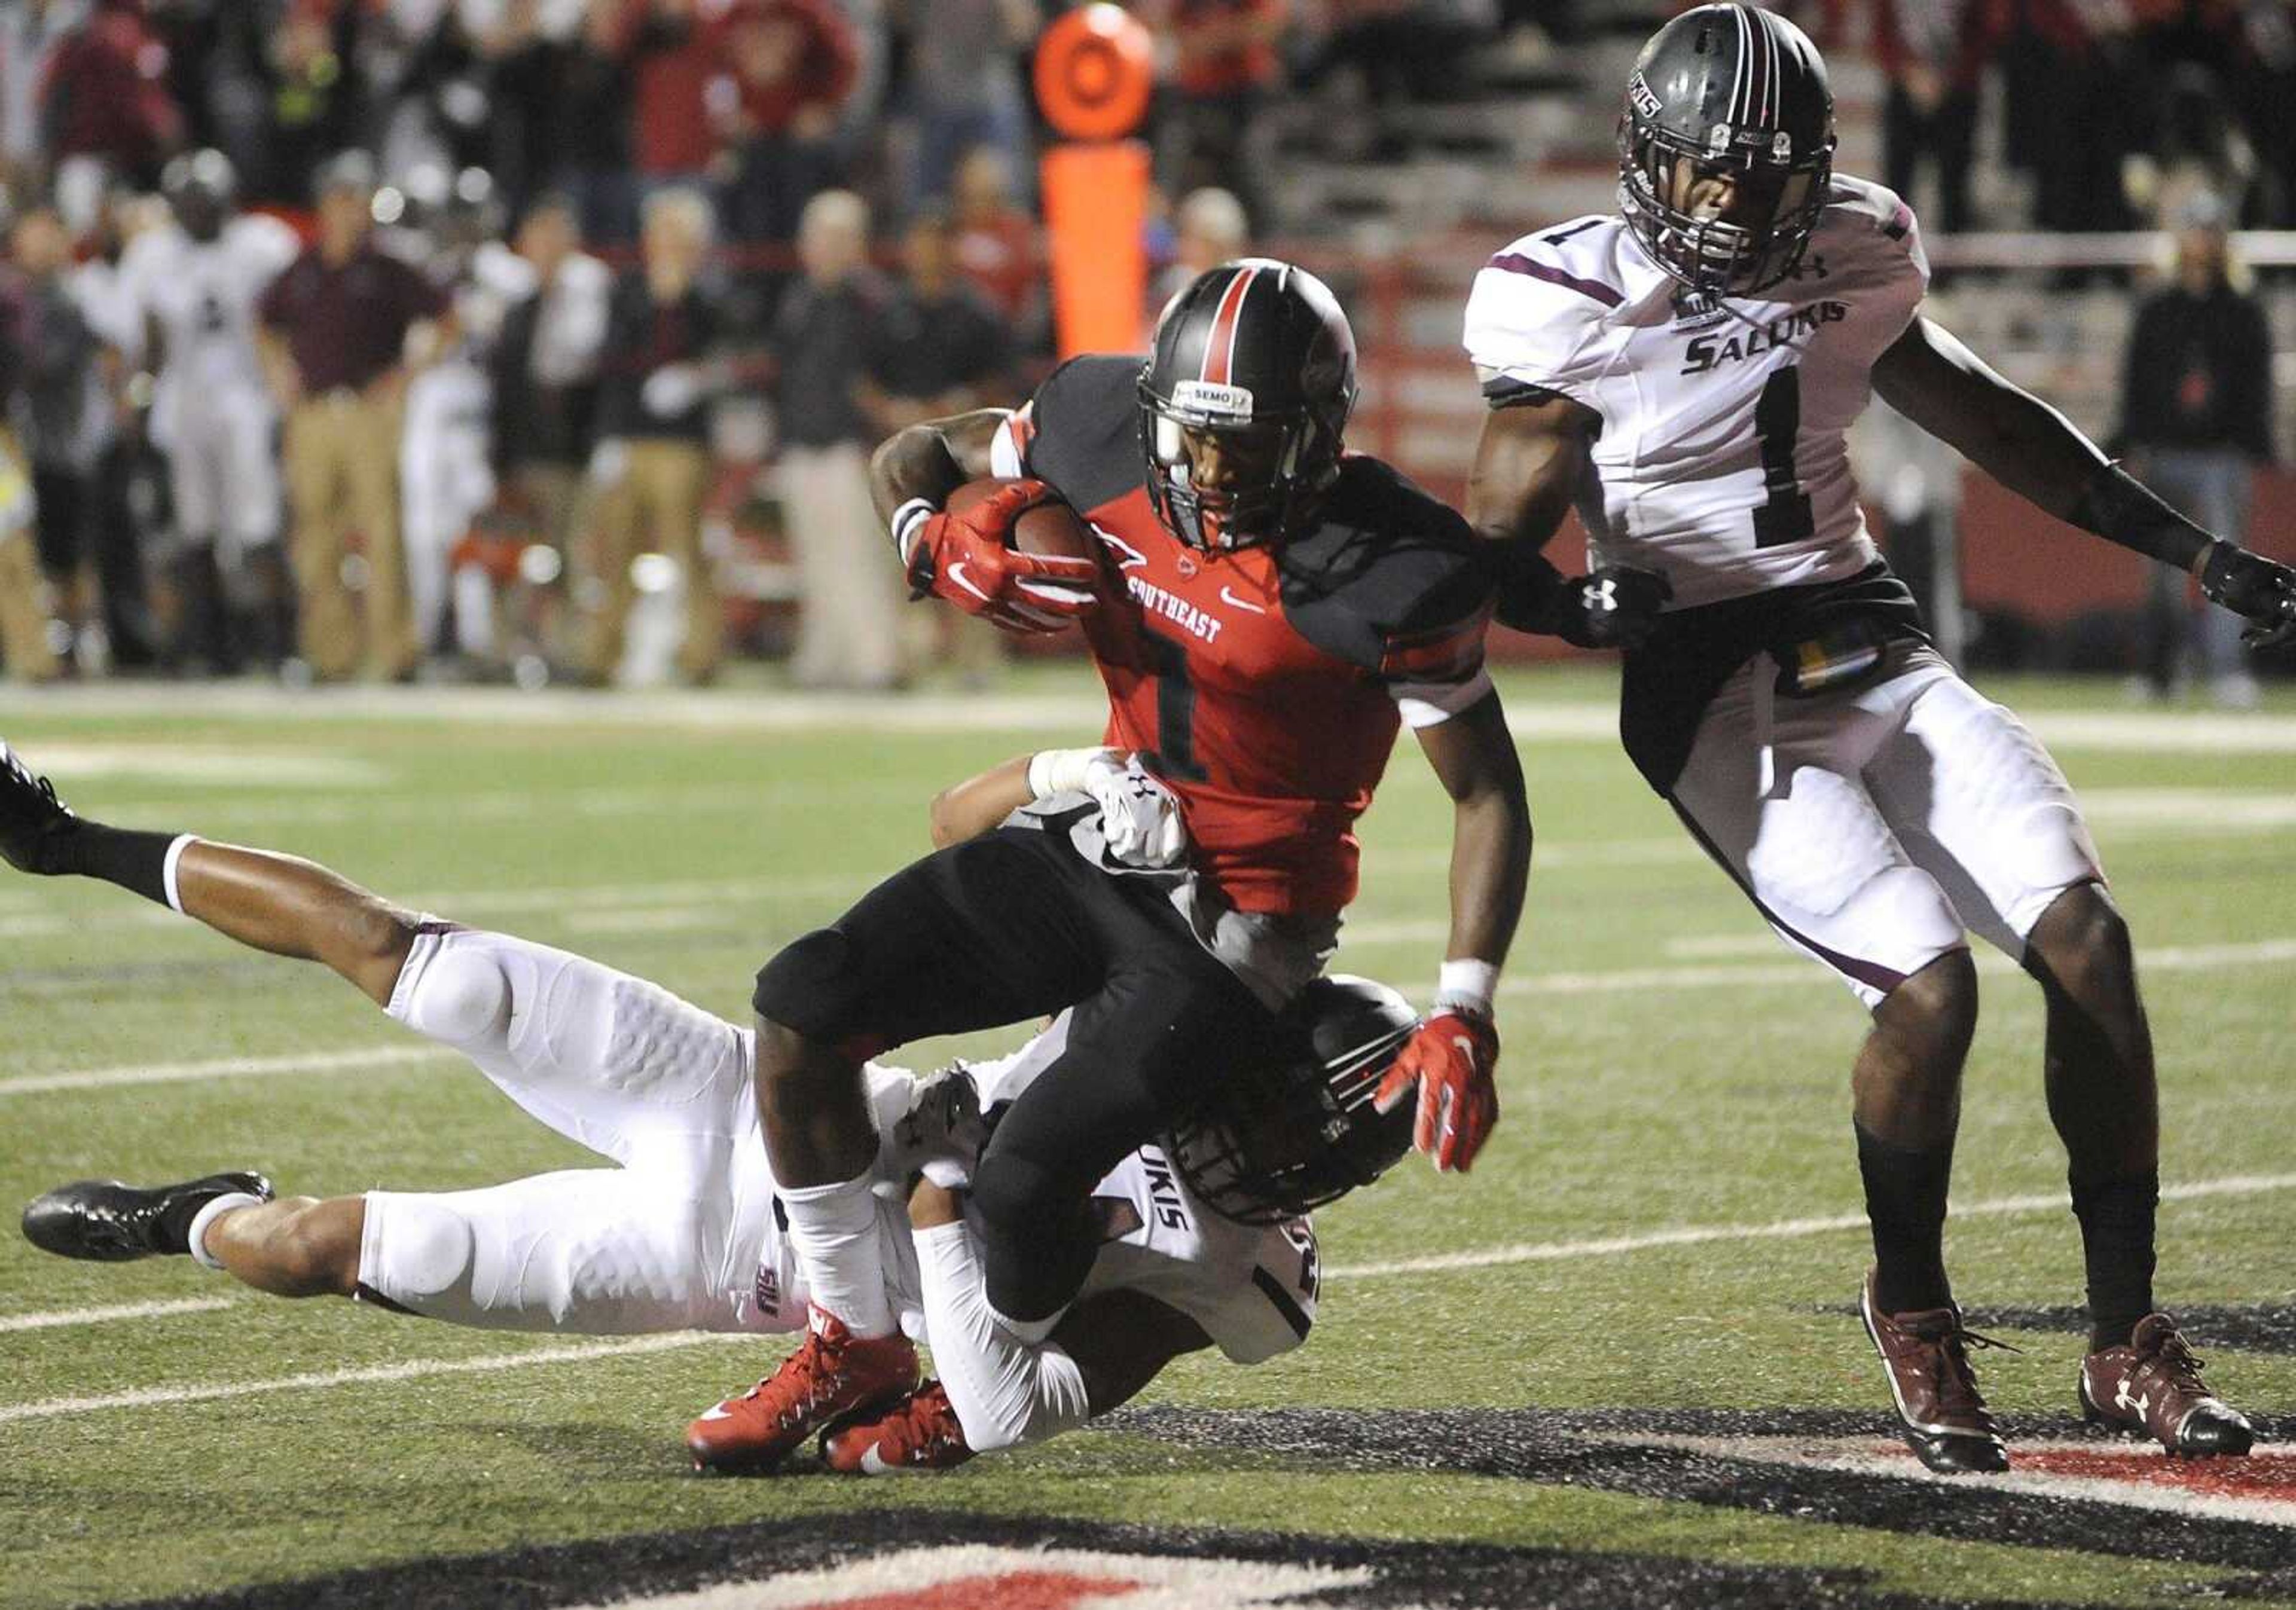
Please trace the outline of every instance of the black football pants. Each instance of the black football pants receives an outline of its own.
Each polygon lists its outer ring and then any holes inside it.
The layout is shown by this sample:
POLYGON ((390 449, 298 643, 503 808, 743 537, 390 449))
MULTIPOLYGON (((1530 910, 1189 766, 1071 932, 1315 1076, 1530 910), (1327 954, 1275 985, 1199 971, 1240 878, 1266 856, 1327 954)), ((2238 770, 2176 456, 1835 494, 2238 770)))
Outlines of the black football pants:
POLYGON ((997 831, 937 853, 887 879, 832 925, 793 942, 759 973, 753 1003, 760 1017, 859 1059, 914 1039, 988 1029, 1073 1009, 1064 1049, 998 1119, 972 1180, 991 1303, 1000 1313, 1021 1321, 1046 1318, 1074 1297, 1090 1270, 1099 1239, 1087 1207, 1094 1186, 1128 1153, 1190 1116, 1204 1095, 1246 1060, 1274 1054, 1274 1018, 1226 968, 1201 946, 1155 881, 1105 873, 1074 850, 1067 836, 1070 815, 997 831))

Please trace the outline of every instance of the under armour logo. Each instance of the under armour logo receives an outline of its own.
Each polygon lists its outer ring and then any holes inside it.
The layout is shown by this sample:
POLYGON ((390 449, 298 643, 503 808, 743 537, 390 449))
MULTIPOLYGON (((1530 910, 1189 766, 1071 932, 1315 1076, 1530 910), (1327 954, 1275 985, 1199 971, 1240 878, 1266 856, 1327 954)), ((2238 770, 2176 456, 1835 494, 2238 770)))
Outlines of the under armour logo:
POLYGON ((1587 605, 1590 609, 1604 613, 1615 612, 1619 608, 1616 579, 1606 576, 1595 582, 1588 590, 1587 605))
POLYGON ((2116 1390, 2117 1405, 2141 1417, 2149 1410, 2150 1402, 2149 1393, 2132 1397, 2128 1391, 2130 1377, 2124 1377, 2118 1385, 2116 1390))

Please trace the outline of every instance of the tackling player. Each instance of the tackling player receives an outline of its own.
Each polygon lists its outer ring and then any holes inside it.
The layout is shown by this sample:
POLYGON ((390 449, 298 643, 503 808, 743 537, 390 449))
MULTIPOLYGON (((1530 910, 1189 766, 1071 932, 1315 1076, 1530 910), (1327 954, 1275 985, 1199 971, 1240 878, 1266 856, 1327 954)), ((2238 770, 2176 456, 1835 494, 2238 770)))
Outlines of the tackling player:
MULTIPOLYGON (((1406 723, 1456 804, 1450 942, 1434 1010, 1385 1078, 1383 1106, 1418 1091, 1415 1143, 1442 1167, 1467 1167, 1496 1118, 1492 989, 1521 911, 1530 826, 1517 759, 1481 657, 1489 593, 1482 557, 1463 520, 1379 462, 1341 451, 1357 383, 1353 333, 1326 287, 1295 266, 1251 258, 1202 274, 1164 312, 1150 357, 1086 356, 1059 368, 1019 414, 986 410, 910 428, 878 449, 873 486, 913 585, 1023 631, 1078 614, 1111 705, 1106 738, 1179 800, 1193 849, 1186 866, 1141 866, 1104 843, 1096 813, 1041 811, 898 872, 838 921, 782 951, 758 977, 759 1102, 769 1151, 817 1314, 815 1333, 741 1411, 762 1458, 914 1367, 874 1271, 868 1170, 876 1145, 859 1070, 869 1055, 917 1037, 991 1027, 1069 1006, 1062 1050, 999 1125, 973 1176, 990 1304, 1015 1336, 1043 1336, 1075 1295, 1093 1257, 1092 1182, 1144 1138, 1173 1124, 1266 1053, 1274 1012, 1323 968, 1357 880, 1355 823, 1406 723), (1015 552, 1007 531, 1027 506, 1052 496, 1090 522, 1106 561, 1015 552), (1021 478, 960 514, 941 506, 958 486, 992 474, 1021 478), (1122 591, 1095 598, 1102 576, 1120 577, 1122 591)), ((1046 765, 1031 793, 1068 786, 1046 765)))
MULTIPOLYGON (((527 1113, 619 1166, 565 1170, 479 1189, 276 1199, 261 1174, 229 1173, 151 1190, 88 1181, 48 1192, 25 1211, 25 1234, 50 1253, 107 1262, 177 1253, 280 1296, 341 1295, 464 1326, 594 1334, 791 1331, 803 1324, 808 1295, 756 1132, 751 1035, 645 982, 547 946, 415 916, 305 860, 178 836, 120 831, 74 816, 0 744, 0 855, 22 870, 97 877, 168 904, 246 946, 325 964, 409 1028, 465 1056, 527 1113)), ((1048 1341, 1025 1345, 988 1319, 975 1238, 955 1190, 1001 1112, 1059 1050, 1046 1035, 1009 1058, 919 1080, 873 1062, 864 1072, 882 1142, 872 1165, 873 1226, 890 1304, 907 1334, 931 1344, 939 1381, 898 1381, 824 1446, 832 1467, 871 1473, 949 1466, 991 1449, 1052 1435, 1126 1402, 1178 1354, 1215 1345, 1236 1363, 1261 1362, 1305 1340, 1319 1295, 1315 1238, 1302 1212, 1374 1178, 1408 1150, 1408 1115, 1374 1116, 1368 1093, 1417 1019, 1397 994, 1365 980, 1326 979, 1298 1003, 1287 1061, 1258 1066, 1215 1123, 1131 1151, 1094 1189, 1098 1242, 1081 1299, 1048 1341), (1281 1118, 1289 1150, 1262 1145, 1259 1129, 1281 1118)), ((994 785, 954 790, 935 811, 939 833, 985 831, 1010 803, 994 785)), ((698 1465, 734 1468, 742 1459, 718 1443, 739 1399, 688 1432, 698 1465)))
POLYGON ((2251 1428, 2202 1383, 2199 1362, 2152 1298, 2159 1133, 2153 1056, 2127 932, 2067 782, 2023 724, 1971 689, 1927 643, 1911 594, 1883 564, 1862 518, 1843 437, 1872 391, 2053 516, 2198 576, 2206 594, 2278 641, 2296 618, 2296 575, 2199 530, 2104 457, 2054 410, 2001 379, 1920 310, 1929 272, 1913 213, 1893 192, 1833 171, 1833 110, 1823 61, 1795 26, 1752 4, 1709 4, 1683 13, 1651 38, 1628 81, 1620 127, 1620 215, 1584 217, 1514 241, 1480 271, 1465 316, 1465 340, 1489 405, 1474 469, 1469 517, 1509 555, 1499 618, 1587 645, 1625 648, 1620 731, 1637 768, 1785 941, 1833 969, 1874 1014, 1853 1076, 1853 1120, 1876 1257, 1860 1301, 1911 1446, 1935 1470, 2004 1469, 2008 1458, 1978 1389, 1941 1255, 1948 1182, 1978 993, 1966 930, 1998 944, 2040 983, 2047 1005, 2046 1087, 2083 1238, 2093 1331, 2078 1391, 2088 1416, 2190 1454, 2246 1452, 2251 1428), (1575 500, 1598 568, 1566 580, 1537 553, 1575 500))

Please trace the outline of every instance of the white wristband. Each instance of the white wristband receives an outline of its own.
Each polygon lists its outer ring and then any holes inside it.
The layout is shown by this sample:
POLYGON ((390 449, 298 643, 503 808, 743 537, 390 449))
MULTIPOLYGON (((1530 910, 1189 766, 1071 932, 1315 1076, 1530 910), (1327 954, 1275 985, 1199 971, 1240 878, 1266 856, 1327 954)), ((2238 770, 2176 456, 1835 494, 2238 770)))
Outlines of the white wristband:
POLYGON ((893 513, 890 527, 897 553, 905 568, 911 566, 917 529, 924 520, 939 511, 933 503, 924 498, 913 498, 901 504, 893 513))
POLYGON ((1435 1005, 1438 1009, 1459 1009, 1487 1018, 1493 1015, 1493 1001, 1499 972, 1497 965, 1474 958, 1446 960, 1439 969, 1435 1005))
POLYGON ((1031 757, 1026 776, 1032 797, 1040 800, 1059 794, 1083 791, 1087 786, 1087 768, 1095 761, 1108 756, 1111 751, 1101 748, 1040 751, 1031 757))

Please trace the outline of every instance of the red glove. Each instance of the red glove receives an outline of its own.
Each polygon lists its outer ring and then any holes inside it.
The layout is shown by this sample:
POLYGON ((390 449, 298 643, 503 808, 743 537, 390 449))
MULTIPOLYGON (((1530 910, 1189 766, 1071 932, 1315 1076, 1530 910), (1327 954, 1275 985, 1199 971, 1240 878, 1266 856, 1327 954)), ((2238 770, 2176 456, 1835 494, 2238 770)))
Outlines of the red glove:
POLYGON ((1013 524, 1026 510, 1052 498, 1044 483, 1023 479, 996 491, 961 515, 913 504, 896 517, 895 535, 915 596, 929 592, 1012 633, 1029 634, 1058 632, 1096 601, 1098 571, 1091 559, 1022 552, 1006 545, 1013 524))
POLYGON ((1500 1047, 1494 1023, 1487 1017, 1446 1009, 1426 1019, 1401 1050, 1374 1094, 1377 1110, 1390 1112, 1417 1083, 1418 1106, 1414 1143, 1417 1150, 1431 1155, 1439 1171, 1467 1172, 1499 1116, 1493 1077, 1500 1047))

